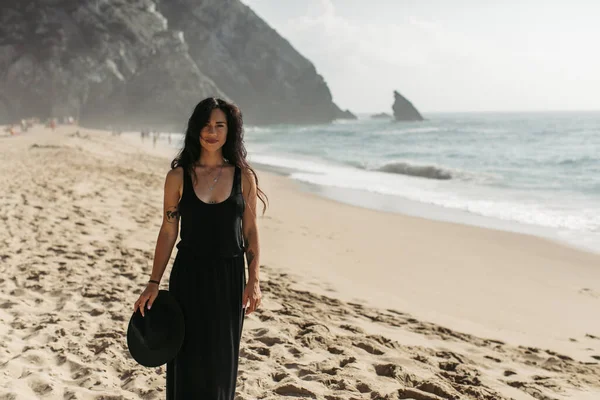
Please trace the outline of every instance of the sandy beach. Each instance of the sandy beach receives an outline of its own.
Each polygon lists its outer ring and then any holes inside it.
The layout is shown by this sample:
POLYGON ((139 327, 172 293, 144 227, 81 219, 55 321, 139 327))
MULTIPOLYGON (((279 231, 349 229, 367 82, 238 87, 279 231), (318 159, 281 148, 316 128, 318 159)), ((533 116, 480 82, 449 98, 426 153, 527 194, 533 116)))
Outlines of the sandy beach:
MULTIPOLYGON (((259 170, 260 185, 270 198, 270 207, 260 219, 263 307, 245 319, 238 383, 238 399, 311 398, 329 400, 374 399, 438 400, 442 399, 521 400, 600 399, 600 256, 532 236, 375 211, 342 204, 308 193, 283 176, 259 170)), ((148 369, 137 365, 127 351, 125 333, 134 303, 150 275, 154 248, 161 221, 163 183, 175 150, 140 142, 139 136, 122 136, 65 125, 53 132, 39 126, 24 134, 0 137, 0 219, 0 399, 164 399, 164 367, 148 369)), ((171 262, 163 276, 161 288, 167 288, 171 262)))

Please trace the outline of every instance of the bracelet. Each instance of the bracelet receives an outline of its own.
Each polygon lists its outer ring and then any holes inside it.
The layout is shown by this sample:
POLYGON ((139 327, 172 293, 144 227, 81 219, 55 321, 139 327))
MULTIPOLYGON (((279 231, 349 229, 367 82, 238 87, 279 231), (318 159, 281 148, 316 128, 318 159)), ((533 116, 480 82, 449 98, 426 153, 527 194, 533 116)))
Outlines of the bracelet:
POLYGON ((160 284, 160 282, 156 280, 152 280, 152 279, 147 282, 152 283, 154 283, 158 285, 160 284))

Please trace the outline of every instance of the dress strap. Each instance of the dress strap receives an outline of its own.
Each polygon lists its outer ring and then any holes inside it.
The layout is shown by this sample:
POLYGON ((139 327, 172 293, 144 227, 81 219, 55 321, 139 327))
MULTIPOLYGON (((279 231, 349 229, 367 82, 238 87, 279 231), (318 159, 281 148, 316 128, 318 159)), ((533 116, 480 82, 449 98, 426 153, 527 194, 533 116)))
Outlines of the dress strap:
POLYGON ((182 199, 187 196, 186 195, 186 191, 193 190, 193 183, 191 177, 186 168, 182 166, 183 170, 183 182, 182 199))
POLYGON ((234 180, 236 191, 236 193, 242 194, 241 179, 241 169, 240 167, 236 165, 235 167, 234 180))

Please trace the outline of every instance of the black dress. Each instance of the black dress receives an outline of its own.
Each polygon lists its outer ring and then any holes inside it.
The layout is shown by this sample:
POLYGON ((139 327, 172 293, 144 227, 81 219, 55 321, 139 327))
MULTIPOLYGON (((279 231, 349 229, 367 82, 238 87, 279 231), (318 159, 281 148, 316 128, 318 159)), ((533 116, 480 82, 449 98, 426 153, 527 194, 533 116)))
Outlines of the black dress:
POLYGON ((231 193, 224 202, 213 204, 204 203, 196 196, 190 175, 184 170, 183 192, 179 204, 181 226, 180 235, 181 239, 177 245, 178 251, 170 275, 169 290, 179 302, 184 315, 185 325, 185 338, 181 349, 176 358, 167 364, 166 391, 168 400, 233 400, 235 395, 240 342, 244 319, 244 310, 242 306, 242 297, 246 282, 242 228, 242 218, 245 206, 241 188, 241 170, 236 165, 231 193))

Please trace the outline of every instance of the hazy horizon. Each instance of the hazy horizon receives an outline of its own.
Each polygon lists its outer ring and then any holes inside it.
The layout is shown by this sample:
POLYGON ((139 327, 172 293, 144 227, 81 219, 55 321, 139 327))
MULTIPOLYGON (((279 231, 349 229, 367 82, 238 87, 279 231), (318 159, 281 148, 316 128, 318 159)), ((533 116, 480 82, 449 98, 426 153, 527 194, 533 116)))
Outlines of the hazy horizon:
POLYGON ((600 15, 600 5, 581 0, 571 2, 568 7, 557 1, 510 1, 502 4, 464 0, 450 4, 439 0, 420 2, 415 0, 392 2, 377 0, 366 3, 356 0, 310 0, 300 3, 277 0, 242 0, 314 64, 329 86, 335 103, 343 109, 362 114, 385 112, 391 113, 393 90, 398 90, 423 113, 600 111, 600 52, 594 51, 595 38, 600 38, 600 30, 595 16, 600 15))
MULTIPOLYGON (((526 115, 530 114, 534 115, 541 114, 600 114, 600 108, 596 109, 584 109, 562 110, 558 109, 552 110, 485 110, 459 111, 434 111, 436 110, 422 112, 423 116, 430 115, 455 114, 458 115, 464 114, 466 115, 470 114, 477 115, 487 114, 494 115, 500 115, 504 114, 509 115, 526 115)), ((375 114, 386 113, 392 115, 394 111, 390 110, 391 111, 357 111, 353 114, 360 117, 368 117, 375 114)))

